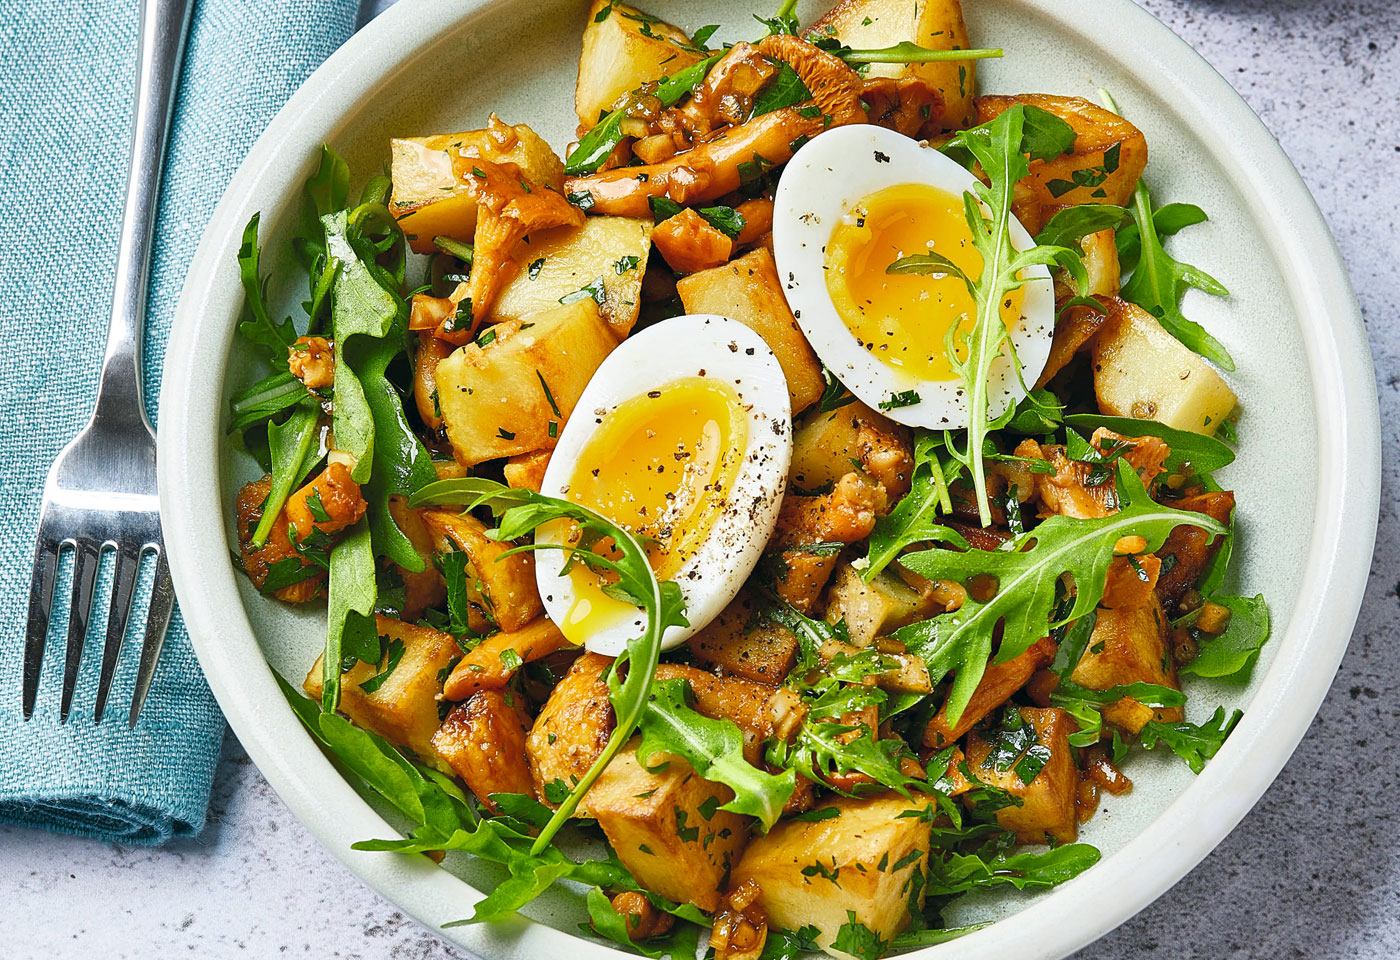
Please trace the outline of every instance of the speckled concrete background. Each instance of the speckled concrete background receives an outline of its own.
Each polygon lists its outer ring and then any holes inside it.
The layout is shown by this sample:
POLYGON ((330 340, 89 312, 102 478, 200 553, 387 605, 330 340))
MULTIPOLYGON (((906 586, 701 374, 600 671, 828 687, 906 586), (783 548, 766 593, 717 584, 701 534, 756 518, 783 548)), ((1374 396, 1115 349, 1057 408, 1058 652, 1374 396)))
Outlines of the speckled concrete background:
MULTIPOLYGON (((1400 202, 1400 2, 1382 0, 1139 0, 1214 64, 1262 117, 1302 172, 1337 235, 1367 321, 1380 386, 1385 473, 1381 527, 1366 601, 1347 656, 1309 735, 1261 803, 1203 864, 1149 909, 1080 955, 1081 960, 1270 958, 1378 960, 1400 956, 1400 822, 1392 790, 1400 779, 1400 596, 1400 328, 1392 318, 1400 297, 1400 232, 1395 223, 1400 202)), ((293 819, 230 735, 216 781, 210 826, 201 837, 156 850, 95 845, 87 841, 0 827, 0 956, 7 958, 144 958, 196 954, 206 957, 297 955, 321 958, 459 958, 455 952, 356 881, 293 819)))

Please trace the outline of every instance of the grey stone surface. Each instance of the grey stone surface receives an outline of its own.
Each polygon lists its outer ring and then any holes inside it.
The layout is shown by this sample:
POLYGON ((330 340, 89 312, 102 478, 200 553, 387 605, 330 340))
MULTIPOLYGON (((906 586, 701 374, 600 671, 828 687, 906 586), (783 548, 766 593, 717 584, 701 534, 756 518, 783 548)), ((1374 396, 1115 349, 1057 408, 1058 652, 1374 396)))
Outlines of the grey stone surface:
MULTIPOLYGON (((1400 832, 1393 792, 1400 778, 1400 652, 1396 630, 1400 601, 1400 329, 1391 318, 1400 294, 1396 216, 1400 201, 1400 4, 1379 0, 1140 0, 1218 67, 1263 118, 1303 173, 1337 235, 1367 320, 1380 388, 1384 439, 1385 489, 1379 538, 1366 600, 1349 652, 1310 733, 1271 790, 1229 838, 1191 874, 1146 911, 1079 955, 1084 960, 1144 958, 1364 958, 1400 957, 1400 832)), ((0 827, 0 898, 4 916, 0 954, 7 959, 282 956, 330 958, 453 958, 461 956, 358 883, 286 810, 230 735, 216 781, 210 827, 201 837, 156 850, 98 845, 82 840, 0 827)))

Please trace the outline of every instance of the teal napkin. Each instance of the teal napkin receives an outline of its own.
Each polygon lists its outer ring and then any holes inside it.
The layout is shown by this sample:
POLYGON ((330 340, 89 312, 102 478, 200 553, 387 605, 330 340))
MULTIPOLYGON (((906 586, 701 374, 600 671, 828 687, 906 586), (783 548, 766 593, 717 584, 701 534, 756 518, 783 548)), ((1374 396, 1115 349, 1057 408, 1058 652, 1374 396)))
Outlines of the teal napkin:
MULTIPOLYGON (((9 3, 0 22, 0 226, 0 338, 0 754, 0 820, 126 843, 155 844, 202 830, 224 725, 177 614, 139 725, 130 731, 125 719, 139 656, 140 634, 129 635, 102 725, 91 721, 104 628, 91 635, 69 723, 58 724, 59 689, 68 614, 67 581, 60 579, 38 704, 32 721, 20 718, 21 664, 37 510, 47 465, 89 416, 104 342, 126 173, 135 75, 138 0, 67 0, 61 3, 9 3)), ((199 0, 195 8, 169 151, 157 233, 146 338, 146 401, 153 421, 167 330, 191 258, 209 216, 238 164, 271 117, 319 63, 353 32, 356 0, 199 0)), ((94 620, 105 624, 106 596, 99 591, 94 620)))

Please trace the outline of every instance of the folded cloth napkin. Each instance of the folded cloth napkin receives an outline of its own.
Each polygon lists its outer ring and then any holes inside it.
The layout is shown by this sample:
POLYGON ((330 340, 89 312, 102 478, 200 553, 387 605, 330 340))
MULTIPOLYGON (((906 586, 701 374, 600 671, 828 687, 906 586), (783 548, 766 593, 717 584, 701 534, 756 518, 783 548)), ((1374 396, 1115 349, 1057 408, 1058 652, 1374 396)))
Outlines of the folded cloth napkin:
MULTIPOLYGON (((37 709, 31 721, 21 720, 21 664, 38 504, 48 464, 85 422, 91 410, 105 336, 127 167, 133 105, 139 0, 76 0, 64 3, 9 3, 0 25, 0 150, 3 256, 0 260, 0 311, 4 361, 0 365, 0 727, 0 820, 126 843, 155 844, 202 830, 225 724, 176 615, 139 725, 130 731, 125 720, 140 649, 140 634, 129 635, 103 724, 91 720, 107 606, 101 590, 70 722, 58 724, 59 689, 68 614, 67 581, 60 579, 37 709)), ((167 329, 188 265, 209 216, 239 162, 271 117, 316 66, 353 32, 356 0, 197 0, 168 153, 155 247, 145 356, 147 405, 153 416, 167 329)))

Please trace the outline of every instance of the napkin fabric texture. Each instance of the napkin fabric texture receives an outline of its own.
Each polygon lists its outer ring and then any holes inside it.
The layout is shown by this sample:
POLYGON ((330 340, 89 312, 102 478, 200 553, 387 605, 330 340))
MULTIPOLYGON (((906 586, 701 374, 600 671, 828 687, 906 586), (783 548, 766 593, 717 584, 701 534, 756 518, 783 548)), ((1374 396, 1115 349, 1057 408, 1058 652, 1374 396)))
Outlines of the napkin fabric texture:
MULTIPOLYGON (((224 725, 176 612, 142 717, 134 731, 126 723, 144 625, 144 596, 138 599, 103 723, 94 726, 92 716, 109 595, 100 588, 72 712, 65 726, 57 720, 69 605, 68 556, 58 585, 37 708, 28 723, 21 716, 21 676, 30 579, 40 497, 48 465, 91 413, 105 337, 127 170, 135 85, 139 0, 67 0, 61 3, 9 3, 0 22, 0 286, 0 684, 0 820, 132 844, 158 844, 203 828, 224 725)), ((190 260, 213 208, 239 163, 276 110, 355 27, 355 0, 196 0, 168 152, 151 277, 145 356, 147 408, 153 421, 168 328, 190 260)))

